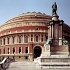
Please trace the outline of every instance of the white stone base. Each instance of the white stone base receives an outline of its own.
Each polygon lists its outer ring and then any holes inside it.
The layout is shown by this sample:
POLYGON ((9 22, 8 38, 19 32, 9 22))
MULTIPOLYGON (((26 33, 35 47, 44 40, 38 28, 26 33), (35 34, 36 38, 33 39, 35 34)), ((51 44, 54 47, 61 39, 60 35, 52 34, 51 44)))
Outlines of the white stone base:
POLYGON ((70 66, 40 66, 40 68, 49 69, 53 70, 56 69, 67 69, 65 70, 69 69, 70 70, 70 66))
POLYGON ((45 57, 50 56, 50 52, 43 52, 40 57, 45 57))
POLYGON ((61 68, 66 68, 64 67, 68 68, 66 67, 70 68, 70 56, 64 55, 53 55, 49 56, 45 57, 46 56, 37 58, 37 62, 38 62, 40 66, 44 66, 54 68, 52 67, 58 68, 56 67, 61 68), (49 60, 47 63, 48 58, 49 60), (57 58, 57 62, 56 60, 57 58))

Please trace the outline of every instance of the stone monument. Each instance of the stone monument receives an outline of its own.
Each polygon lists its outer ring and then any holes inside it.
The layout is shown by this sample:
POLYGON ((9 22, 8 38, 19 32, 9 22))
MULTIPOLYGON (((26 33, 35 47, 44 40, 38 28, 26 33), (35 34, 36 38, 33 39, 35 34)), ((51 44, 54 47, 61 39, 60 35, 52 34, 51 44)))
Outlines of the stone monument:
POLYGON ((48 67, 48 66, 55 67, 59 67, 59 69, 62 65, 63 68, 67 66, 68 68, 70 65, 70 61, 69 50, 68 41, 63 38, 63 27, 64 21, 63 20, 59 20, 59 17, 57 13, 57 6, 56 1, 52 6, 52 19, 53 20, 49 21, 48 26, 48 39, 46 43, 44 44, 44 48, 43 52, 39 58, 36 59, 38 59, 38 63, 42 66, 44 65, 48 67))

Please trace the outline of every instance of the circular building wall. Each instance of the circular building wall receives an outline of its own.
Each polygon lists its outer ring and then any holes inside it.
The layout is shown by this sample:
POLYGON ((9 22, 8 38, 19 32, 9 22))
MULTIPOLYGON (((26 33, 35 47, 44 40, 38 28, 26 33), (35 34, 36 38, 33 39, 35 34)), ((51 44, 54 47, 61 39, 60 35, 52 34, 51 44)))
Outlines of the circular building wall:
MULTIPOLYGON (((32 60, 33 58, 33 47, 36 45, 41 45, 43 47, 44 44, 47 38, 48 28, 47 29, 47 24, 49 21, 50 19, 51 21, 51 16, 38 12, 39 13, 35 12, 26 12, 28 13, 24 13, 7 21, 6 23, 0 26, 0 52, 1 56, 5 57, 4 56, 8 57, 8 56, 12 58, 15 58, 17 60, 21 59, 24 60, 29 59, 27 60, 32 60)), ((38 49, 40 52, 41 54, 41 50, 40 48, 38 49)), ((37 58, 40 54, 37 56, 36 56, 37 58)), ((37 48, 34 49, 37 50, 37 48)))

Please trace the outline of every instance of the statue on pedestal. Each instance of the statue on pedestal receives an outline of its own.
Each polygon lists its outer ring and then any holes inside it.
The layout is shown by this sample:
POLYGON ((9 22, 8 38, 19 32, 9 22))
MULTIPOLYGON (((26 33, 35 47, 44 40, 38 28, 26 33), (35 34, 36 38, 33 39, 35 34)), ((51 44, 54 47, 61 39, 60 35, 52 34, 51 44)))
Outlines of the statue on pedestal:
POLYGON ((57 9, 57 6, 56 1, 52 6, 52 16, 55 15, 57 15, 57 11, 56 13, 57 9))

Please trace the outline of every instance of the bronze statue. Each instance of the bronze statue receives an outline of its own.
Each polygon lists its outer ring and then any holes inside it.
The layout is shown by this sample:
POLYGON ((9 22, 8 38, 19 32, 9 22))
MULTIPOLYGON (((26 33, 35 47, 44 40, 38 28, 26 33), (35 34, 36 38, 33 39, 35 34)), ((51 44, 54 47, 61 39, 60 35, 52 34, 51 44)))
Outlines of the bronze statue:
POLYGON ((57 9, 57 6, 56 1, 52 6, 52 16, 55 15, 57 15, 57 11, 56 13, 57 9))

